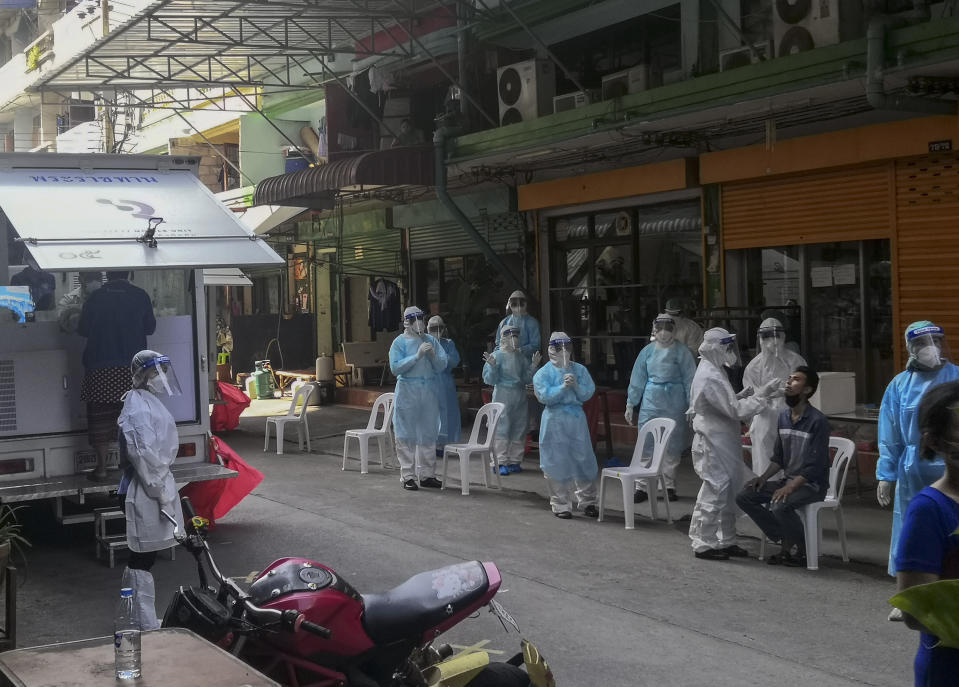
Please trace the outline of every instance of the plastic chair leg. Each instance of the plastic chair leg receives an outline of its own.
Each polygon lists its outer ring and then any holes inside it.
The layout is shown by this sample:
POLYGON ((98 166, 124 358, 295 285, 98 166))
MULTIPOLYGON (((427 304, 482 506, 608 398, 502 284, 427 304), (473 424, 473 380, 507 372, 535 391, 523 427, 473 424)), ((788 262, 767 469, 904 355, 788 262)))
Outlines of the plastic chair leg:
POLYGON ((448 457, 449 453, 447 449, 444 448, 443 460, 442 475, 442 481, 441 490, 445 490, 447 486, 447 477, 448 457))
POLYGON ((369 470, 369 436, 364 434, 357 438, 361 449, 360 450, 361 474, 368 474, 369 470))
POLYGON ((598 515, 597 522, 601 522, 603 521, 605 505, 605 492, 606 476, 601 473, 598 491, 598 515))
POLYGON ((307 450, 308 453, 311 453, 310 435, 308 422, 306 416, 306 408, 304 408, 303 413, 304 413, 303 418, 302 424, 301 424, 303 436, 304 436, 307 450))
POLYGON ((810 511, 808 507, 803 509, 802 516, 804 527, 807 562, 807 570, 818 570, 819 546, 821 533, 820 528, 819 511, 810 511))
POLYGON ((838 505, 834 510, 840 542, 842 556, 842 560, 847 563, 850 561, 848 554, 846 532, 844 521, 844 516, 841 505, 838 505))
POLYGON ((659 480, 661 483, 662 488, 662 492, 664 495, 664 503, 666 514, 666 518, 668 523, 672 524, 673 520, 671 516, 668 494, 664 475, 660 475, 659 480))
POLYGON ((267 419, 265 427, 265 431, 264 446, 263 450, 264 452, 268 451, 269 446, 270 432, 270 423, 271 425, 270 419, 267 419))
POLYGON ((285 427, 285 423, 281 422, 277 422, 275 423, 277 455, 283 455, 283 446, 285 427))
POLYGON ((459 452, 461 487, 461 495, 469 495, 469 484, 470 480, 469 469, 469 453, 465 452, 459 452))
POLYGON ((765 534, 760 533, 760 550, 758 560, 762 561, 766 559, 765 558, 767 539, 765 534))
POLYGON ((342 466, 341 470, 346 471, 346 466, 348 451, 348 445, 349 435, 344 433, 343 457, 342 466))
POLYGON ((635 509, 633 500, 635 489, 635 480, 631 479, 620 479, 622 489, 625 521, 625 529, 634 529, 635 525, 634 521, 635 513, 635 509))
POLYGON ((650 516, 655 522, 658 518, 659 479, 654 477, 641 480, 645 485, 650 509, 650 516))
POLYGON ((485 463, 496 481, 498 489, 502 490, 502 481, 495 459, 491 450, 484 456, 485 463))

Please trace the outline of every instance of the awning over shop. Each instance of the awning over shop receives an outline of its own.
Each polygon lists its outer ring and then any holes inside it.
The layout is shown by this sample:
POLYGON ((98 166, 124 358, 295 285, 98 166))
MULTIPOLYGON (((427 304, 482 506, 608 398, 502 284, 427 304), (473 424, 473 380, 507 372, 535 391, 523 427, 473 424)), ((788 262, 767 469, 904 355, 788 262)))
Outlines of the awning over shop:
POLYGON ((296 217, 307 210, 305 208, 293 206, 264 205, 252 207, 238 215, 238 219, 248 228, 258 235, 267 233, 276 227, 296 217))
POLYGON ((242 270, 235 268, 211 268, 203 270, 203 282, 205 286, 252 286, 252 282, 250 278, 245 275, 242 270))
MULTIPOLYGON (((41 269, 55 271, 127 269, 231 267, 284 264, 284 260, 233 216, 191 172, 184 170, 97 169, 40 169, 16 168, 0 171, 0 207, 41 269)), ((44 156, 36 156, 39 165, 44 156)))
POLYGON ((359 187, 373 187, 413 185, 418 186, 432 186, 434 182, 433 149, 429 146, 412 146, 372 152, 291 173, 268 178, 257 184, 254 195, 254 205, 279 205, 303 207, 314 209, 329 209, 333 207, 336 194, 341 190, 359 187))

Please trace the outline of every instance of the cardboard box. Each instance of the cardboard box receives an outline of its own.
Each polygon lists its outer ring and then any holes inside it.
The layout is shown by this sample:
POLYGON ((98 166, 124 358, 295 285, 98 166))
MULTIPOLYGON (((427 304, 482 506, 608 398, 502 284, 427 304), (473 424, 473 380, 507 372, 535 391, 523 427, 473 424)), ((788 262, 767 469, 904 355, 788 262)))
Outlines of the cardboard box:
POLYGON ((820 378, 818 390, 810 399, 811 404, 822 412, 827 415, 856 412, 856 381, 854 372, 838 372, 824 371, 818 373, 820 378))

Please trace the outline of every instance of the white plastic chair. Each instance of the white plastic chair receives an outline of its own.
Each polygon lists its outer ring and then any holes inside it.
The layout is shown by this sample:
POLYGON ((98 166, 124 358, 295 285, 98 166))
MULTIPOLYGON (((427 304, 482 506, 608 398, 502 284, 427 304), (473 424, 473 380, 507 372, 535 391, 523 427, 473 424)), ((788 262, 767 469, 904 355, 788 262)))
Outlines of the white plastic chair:
MULTIPOLYGON (((660 485, 664 495, 666 494, 665 477, 662 471, 662 460, 671 434, 675 427, 675 420, 668 418, 653 418, 644 424, 638 434, 630 465, 624 468, 604 468, 601 474, 599 490, 598 521, 603 521, 605 502, 605 484, 607 479, 616 479, 621 481, 626 529, 634 529, 635 504, 633 500, 637 482, 645 482, 652 519, 657 519, 657 501, 660 485), (644 448, 648 437, 652 437, 653 443, 652 456, 644 466, 644 448)), ((664 499, 667 521, 672 523, 668 498, 664 499)))
POLYGON ((479 455, 482 461, 484 484, 489 489, 491 473, 496 478, 497 488, 502 488, 499 472, 493 469, 493 460, 491 448, 497 425, 500 417, 505 408, 504 404, 499 402, 492 402, 484 405, 478 411, 467 443, 446 444, 444 449, 442 474, 443 480, 442 489, 446 488, 448 457, 451 453, 456 455, 459 459, 461 488, 462 495, 469 495, 469 460, 472 455, 479 455), (480 435, 484 421, 486 425, 486 434, 483 441, 480 441, 480 435))
POLYGON ((310 436, 307 418, 308 403, 315 390, 315 385, 309 384, 301 387, 295 392, 289 409, 286 415, 280 416, 270 416, 266 418, 264 445, 264 452, 269 450, 270 432, 271 423, 275 426, 276 440, 276 455, 283 455, 283 447, 284 429, 287 424, 295 423, 298 434, 298 444, 301 451, 305 440, 307 452, 310 452, 310 436), (298 413, 297 406, 301 406, 298 413))
MULTIPOLYGON (((835 452, 829 474, 829 487, 824 501, 808 504, 797 511, 803 523, 808 570, 818 570, 818 561, 822 538, 822 521, 819 515, 823 509, 834 509, 843 562, 849 562, 846 533, 841 501, 845 486, 849 466, 855 454, 855 444, 851 439, 840 437, 829 437, 829 448, 835 452)), ((767 539, 765 536, 761 536, 759 561, 764 559, 767 539)))
POLYGON ((387 454, 384 448, 384 440, 392 453, 393 445, 391 430, 391 420, 393 409, 394 393, 383 393, 375 399, 366 428, 347 430, 344 435, 343 457, 342 470, 346 470, 346 466, 348 454, 348 445, 351 438, 356 439, 360 449, 361 474, 368 474, 369 450, 370 439, 376 439, 379 451, 380 464, 381 468, 391 467, 386 459, 387 454), (376 423, 381 411, 383 419, 381 424, 376 423))

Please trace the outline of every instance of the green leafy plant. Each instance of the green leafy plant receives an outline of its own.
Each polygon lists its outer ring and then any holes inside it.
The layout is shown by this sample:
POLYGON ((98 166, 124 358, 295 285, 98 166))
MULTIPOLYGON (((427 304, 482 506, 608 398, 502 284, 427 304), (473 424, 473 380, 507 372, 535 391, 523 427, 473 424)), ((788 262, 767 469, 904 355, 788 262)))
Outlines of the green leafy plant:
POLYGON ((26 64, 28 72, 37 69, 40 63, 41 49, 39 45, 33 45, 28 52, 26 56, 26 64))
POLYGON ((0 506, 0 544, 9 543, 11 551, 11 558, 15 555, 22 557, 24 553, 24 549, 32 545, 22 534, 22 525, 19 521, 15 513, 23 507, 12 507, 8 505, 0 506))

